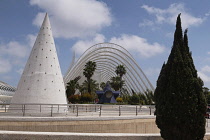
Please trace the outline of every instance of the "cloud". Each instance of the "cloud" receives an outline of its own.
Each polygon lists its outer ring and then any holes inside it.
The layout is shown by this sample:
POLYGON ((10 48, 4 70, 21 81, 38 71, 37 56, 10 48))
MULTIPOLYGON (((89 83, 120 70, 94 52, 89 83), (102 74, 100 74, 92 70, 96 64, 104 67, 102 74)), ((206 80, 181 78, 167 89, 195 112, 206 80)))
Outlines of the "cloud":
POLYGON ((168 34, 167 32, 165 36, 169 38, 173 38, 174 37, 174 33, 172 32, 168 32, 168 34))
POLYGON ((23 68, 19 68, 21 69, 16 70, 17 73, 21 75, 22 74, 24 69, 23 68))
POLYGON ((42 12, 39 12, 33 20, 32 24, 33 22, 33 25, 40 27, 41 27, 43 21, 46 13, 42 12))
MULTIPOLYGON (((54 36, 56 37, 63 38, 67 38, 82 37, 93 36, 103 28, 107 26, 110 26, 112 21, 112 17, 109 9, 106 4, 100 1, 92 0, 58 0, 60 1, 54 0, 30 0, 30 4, 33 6, 37 6, 41 9, 47 12, 48 12, 52 26, 54 36)), ((34 25, 39 26, 40 26, 43 20, 44 14, 45 13, 38 13, 36 17, 33 22, 34 25)))
POLYGON ((205 82, 210 82, 210 76, 206 74, 201 71, 199 71, 198 74, 201 79, 205 82))
POLYGON ((202 67, 200 71, 198 71, 198 74, 204 82, 210 82, 210 66, 206 65, 207 66, 202 67))
POLYGON ((145 74, 148 76, 155 76, 159 74, 160 72, 160 68, 149 68, 145 70, 145 74))
MULTIPOLYGON (((125 48, 126 49, 134 55, 135 55, 148 58, 162 53, 165 51, 165 47, 156 42, 152 44, 151 44, 145 39, 135 35, 128 35, 124 34, 119 37, 120 38, 114 37, 112 37, 109 42, 118 44, 125 48)), ((88 39, 84 40, 80 40, 75 43, 72 48, 73 52, 74 50, 77 56, 82 54, 83 53, 90 47, 98 43, 102 43, 105 42, 106 38, 101 34, 97 34, 94 38, 90 40, 88 39)))
POLYGON ((154 24, 154 22, 146 19, 143 19, 145 20, 141 23, 139 23, 140 28, 141 27, 148 26, 153 26, 154 24))
POLYGON ((0 74, 6 73, 11 71, 12 66, 8 60, 1 58, 0 59, 0 74))
POLYGON ((163 53, 165 51, 165 47, 156 42, 152 44, 149 43, 145 38, 141 38, 141 37, 134 35, 130 35, 124 34, 120 36, 122 37, 117 38, 115 37, 111 38, 110 42, 118 44, 122 46, 130 52, 135 55, 136 55, 147 58, 163 53))
POLYGON ((210 73, 210 66, 206 66, 208 65, 205 66, 202 68, 201 69, 202 72, 206 72, 210 73))
POLYGON ((29 34, 28 34, 26 38, 28 43, 31 48, 32 48, 35 42, 37 35, 29 34))
MULTIPOLYGON (((181 13, 182 23, 182 27, 185 28, 189 27, 190 26, 197 26, 201 24, 202 24, 205 19, 205 17, 201 18, 200 17, 196 17, 190 14, 186 9, 185 5, 181 3, 173 3, 175 4, 171 4, 167 9, 162 9, 146 5, 140 7, 147 11, 150 15, 154 15, 155 17, 155 21, 151 21, 147 23, 149 23, 164 24, 162 23, 173 24, 173 26, 176 22, 176 19, 179 13, 181 13)), ((154 24, 147 24, 149 26, 154 24)))
POLYGON ((90 47, 98 43, 102 43, 105 42, 105 37, 103 35, 99 34, 98 34, 91 40, 82 40, 78 41, 73 45, 72 50, 76 52, 75 53, 78 55, 81 55, 83 53, 90 47))
POLYGON ((22 67, 24 67, 26 59, 29 54, 31 48, 30 47, 34 39, 34 35, 28 34, 30 35, 27 35, 25 40, 24 43, 22 43, 15 41, 11 41, 7 43, 1 44, 0 45, 0 74, 4 73, 8 73, 12 70, 18 68, 22 69, 22 67))
POLYGON ((26 46, 19 43, 15 41, 12 41, 7 44, 1 45, 0 46, 0 51, 2 52, 0 52, 3 56, 4 53, 4 55, 8 55, 12 57, 17 57, 22 58, 26 56, 27 54, 27 48, 26 46))
POLYGON ((210 16, 210 10, 209 12, 204 15, 206 16, 210 16))

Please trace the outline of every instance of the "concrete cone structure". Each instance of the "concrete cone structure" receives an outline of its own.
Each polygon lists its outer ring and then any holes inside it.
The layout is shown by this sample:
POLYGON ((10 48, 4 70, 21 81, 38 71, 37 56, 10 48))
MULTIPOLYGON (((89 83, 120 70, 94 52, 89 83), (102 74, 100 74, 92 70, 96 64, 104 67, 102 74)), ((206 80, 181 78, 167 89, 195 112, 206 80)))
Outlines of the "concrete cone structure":
POLYGON ((67 103, 64 84, 57 55, 54 41, 51 29, 51 27, 49 19, 48 14, 46 14, 38 35, 36 39, 35 43, 32 49, 31 53, 24 70, 18 85, 16 92, 11 101, 11 104, 63 104, 67 104, 67 103))

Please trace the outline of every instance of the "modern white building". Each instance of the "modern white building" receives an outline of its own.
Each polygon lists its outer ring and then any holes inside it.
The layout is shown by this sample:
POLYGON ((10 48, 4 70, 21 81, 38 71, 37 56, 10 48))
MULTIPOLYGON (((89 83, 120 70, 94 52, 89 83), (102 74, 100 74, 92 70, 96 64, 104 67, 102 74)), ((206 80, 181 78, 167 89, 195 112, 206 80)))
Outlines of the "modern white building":
POLYGON ((78 83, 82 84, 82 83, 86 78, 83 74, 83 70, 85 65, 88 61, 92 61, 96 62, 97 67, 92 78, 98 82, 98 83, 105 82, 109 81, 112 77, 116 76, 115 70, 118 65, 124 65, 126 69, 126 74, 122 77, 125 82, 124 88, 131 94, 132 94, 132 90, 136 92, 137 93, 142 93, 144 94, 147 90, 154 91, 154 87, 153 86, 141 68, 137 63, 131 54, 123 47, 119 45, 112 43, 100 43, 92 46, 86 50, 76 62, 75 61, 74 57, 72 60, 73 60, 64 78, 65 85, 66 84, 71 80, 78 76, 82 76, 78 83))
POLYGON ((58 59, 55 45, 53 37, 50 23, 49 19, 48 14, 46 14, 38 35, 35 42, 30 55, 26 64, 20 80, 18 84, 16 92, 11 101, 11 104, 67 104, 67 100, 66 97, 64 84, 63 77, 61 73, 60 67, 58 59))
POLYGON ((0 81, 0 103, 10 103, 10 102, 12 98, 15 93, 16 88, 7 84, 7 83, 0 81))

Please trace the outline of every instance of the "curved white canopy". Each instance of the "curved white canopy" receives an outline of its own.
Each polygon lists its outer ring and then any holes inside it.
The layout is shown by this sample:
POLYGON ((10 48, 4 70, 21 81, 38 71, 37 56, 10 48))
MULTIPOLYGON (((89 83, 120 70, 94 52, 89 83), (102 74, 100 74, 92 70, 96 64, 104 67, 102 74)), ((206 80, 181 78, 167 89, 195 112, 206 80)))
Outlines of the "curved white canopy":
POLYGON ((73 61, 69 69, 64 77, 64 80, 65 84, 69 82, 71 80, 78 76, 82 77, 79 82, 79 84, 83 82, 85 78, 83 74, 83 69, 87 61, 92 61, 96 62, 97 67, 93 77, 93 79, 97 81, 98 83, 105 82, 109 81, 111 77, 116 76, 115 70, 118 65, 124 65, 126 69, 127 73, 123 76, 123 80, 125 80, 125 85, 127 90, 131 93, 132 88, 135 92, 139 92, 143 93, 148 89, 154 91, 154 88, 142 70, 136 62, 132 56, 126 49, 119 45, 111 43, 101 43, 94 45, 87 49, 75 63, 73 61))

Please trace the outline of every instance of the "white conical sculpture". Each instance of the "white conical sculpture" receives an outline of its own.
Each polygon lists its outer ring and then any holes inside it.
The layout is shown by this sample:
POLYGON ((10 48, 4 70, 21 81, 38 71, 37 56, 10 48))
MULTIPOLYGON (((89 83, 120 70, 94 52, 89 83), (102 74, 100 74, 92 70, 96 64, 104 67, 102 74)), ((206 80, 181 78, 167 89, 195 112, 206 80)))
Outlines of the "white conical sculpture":
POLYGON ((21 104, 67 104, 63 79, 60 68, 53 37, 52 35, 51 26, 49 21, 48 14, 46 14, 38 35, 34 45, 32 49, 31 53, 24 70, 18 85, 16 92, 11 101, 11 104, 16 104, 14 103, 21 104))

